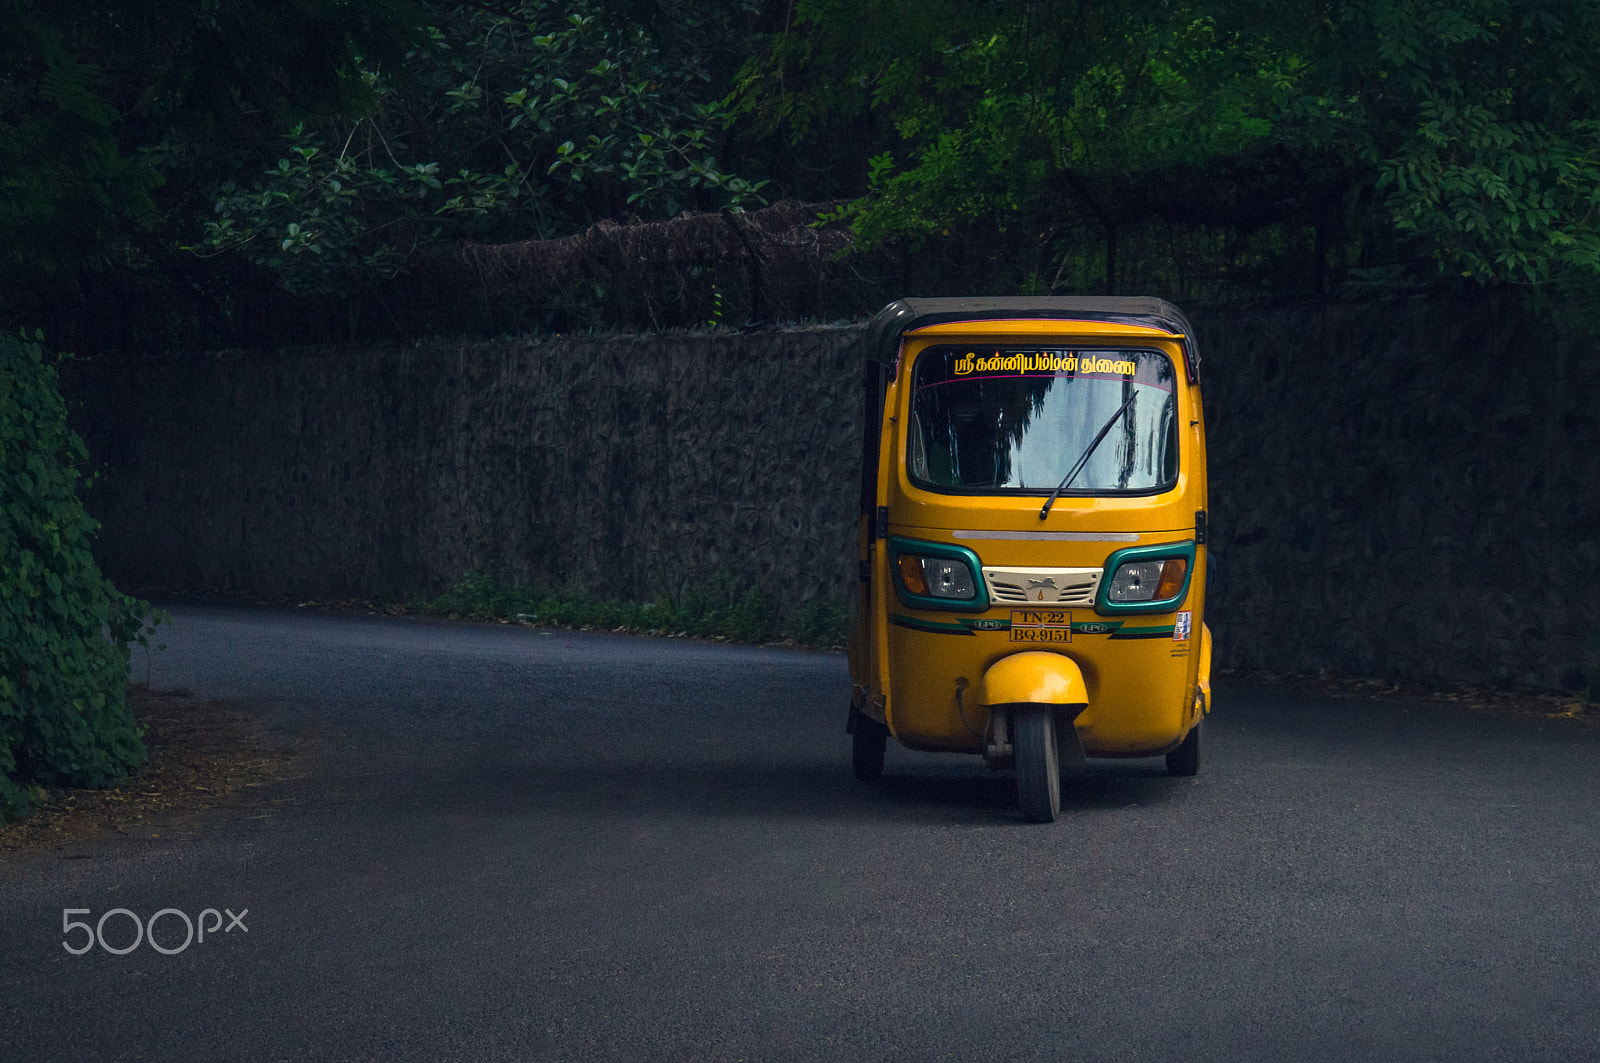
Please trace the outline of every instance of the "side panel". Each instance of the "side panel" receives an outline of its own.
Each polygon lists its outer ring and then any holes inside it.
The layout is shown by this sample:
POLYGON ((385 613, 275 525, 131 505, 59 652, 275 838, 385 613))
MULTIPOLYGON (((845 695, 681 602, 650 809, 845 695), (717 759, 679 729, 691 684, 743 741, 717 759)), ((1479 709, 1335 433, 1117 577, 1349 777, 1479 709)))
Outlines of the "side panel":
MULTIPOLYGON (((895 596, 889 574, 884 528, 875 507, 871 523, 871 604, 873 651, 872 698, 891 734, 896 733, 893 673, 888 655, 888 630, 887 611, 895 596)), ((879 506, 883 505, 895 474, 893 462, 899 450, 896 439, 897 414, 900 404, 900 380, 890 380, 885 387, 880 427, 879 453, 875 499, 879 506)))
POLYGON ((862 380, 863 424, 862 472, 858 502, 857 537, 857 579, 847 639, 848 662, 852 683, 852 706, 883 723, 882 609, 874 591, 883 585, 875 570, 876 513, 882 501, 882 485, 886 371, 878 362, 867 362, 862 380))
POLYGON ((858 515, 857 528, 857 574, 847 635, 847 654, 852 687, 852 704, 856 709, 865 711, 872 692, 873 653, 874 643, 872 636, 871 560, 872 556, 868 515, 858 515))

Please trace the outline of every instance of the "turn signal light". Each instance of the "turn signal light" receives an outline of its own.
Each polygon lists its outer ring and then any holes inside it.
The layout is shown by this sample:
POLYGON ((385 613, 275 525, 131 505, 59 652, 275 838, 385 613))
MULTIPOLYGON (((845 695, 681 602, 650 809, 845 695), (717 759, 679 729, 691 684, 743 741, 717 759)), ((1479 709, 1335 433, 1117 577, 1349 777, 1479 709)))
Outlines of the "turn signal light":
POLYGON ((917 556, 908 554, 899 556, 899 569, 902 580, 907 590, 916 595, 923 596, 928 596, 928 589, 921 558, 917 556))
POLYGON ((1175 597, 1181 591, 1188 569, 1188 561, 1184 558, 1170 558, 1164 561, 1161 575, 1154 598, 1159 601, 1175 597))

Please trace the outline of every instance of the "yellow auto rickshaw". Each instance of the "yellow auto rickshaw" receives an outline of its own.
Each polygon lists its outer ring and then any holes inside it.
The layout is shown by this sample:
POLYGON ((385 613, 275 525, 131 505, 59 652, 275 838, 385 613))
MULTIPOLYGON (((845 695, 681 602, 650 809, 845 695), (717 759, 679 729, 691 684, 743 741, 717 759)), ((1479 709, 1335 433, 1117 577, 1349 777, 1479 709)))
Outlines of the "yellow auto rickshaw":
POLYGON ((1017 298, 907 299, 888 304, 868 328, 858 593, 848 642, 853 697, 848 723, 857 778, 881 775, 888 736, 910 749, 981 754, 992 769, 1013 769, 1023 817, 1045 823, 1059 816, 1061 774, 1081 769, 1087 757, 1164 757, 1170 775, 1195 775, 1199 766, 1201 723, 1209 709, 1210 635, 1204 623, 1207 497, 1205 444, 1195 337, 1181 310, 1153 298, 1017 298))

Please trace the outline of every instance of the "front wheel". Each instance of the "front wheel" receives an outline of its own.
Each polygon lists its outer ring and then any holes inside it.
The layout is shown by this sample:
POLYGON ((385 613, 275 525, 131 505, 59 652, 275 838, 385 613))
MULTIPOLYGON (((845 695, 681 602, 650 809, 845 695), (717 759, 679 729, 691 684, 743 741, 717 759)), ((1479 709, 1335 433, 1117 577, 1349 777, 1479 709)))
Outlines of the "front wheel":
POLYGON ((1046 710, 1017 713, 1013 718, 1013 742, 1018 798, 1024 818, 1031 822, 1046 823, 1056 821, 1060 808, 1060 764, 1055 732, 1056 724, 1053 711, 1046 710))
POLYGON ((884 768, 887 739, 887 728, 882 724, 863 715, 859 715, 855 718, 852 736, 852 764, 855 777, 862 781, 870 781, 881 777, 884 768))
POLYGON ((1168 774, 1174 776, 1190 777, 1197 775, 1200 763, 1201 723, 1197 721, 1180 745, 1170 753, 1166 754, 1165 760, 1168 774))

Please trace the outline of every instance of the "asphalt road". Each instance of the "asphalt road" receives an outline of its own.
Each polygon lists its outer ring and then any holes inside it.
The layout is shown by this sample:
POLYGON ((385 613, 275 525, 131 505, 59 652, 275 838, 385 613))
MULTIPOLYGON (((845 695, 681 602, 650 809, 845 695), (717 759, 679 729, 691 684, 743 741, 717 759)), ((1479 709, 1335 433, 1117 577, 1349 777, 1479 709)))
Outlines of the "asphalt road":
MULTIPOLYGON (((1015 813, 1010 781, 967 759, 890 750, 886 780, 864 788, 849 777, 845 661, 838 655, 429 621, 180 606, 149 681, 248 704, 279 728, 323 736, 302 777, 250 814, 213 813, 37 856, 0 856, 0 1060, 770 1060, 1579 1060, 1600 1057, 1600 971, 1595 902, 1600 841, 1600 732, 1565 722, 1495 718, 1406 703, 1325 699, 1267 688, 1219 685, 1200 777, 1168 779, 1159 761, 1095 762, 1088 780, 1067 788, 1058 824, 1024 825, 1015 813), (243 928, 216 930, 179 952, 69 953, 88 933, 62 931, 64 908, 137 913, 248 910, 243 928)), ((133 922, 117 913, 102 928, 114 949, 133 941, 133 922)), ((166 949, 184 941, 182 919, 165 915, 156 930, 166 949)))

